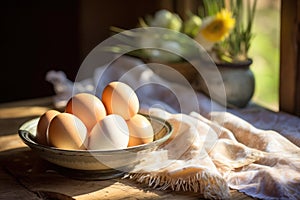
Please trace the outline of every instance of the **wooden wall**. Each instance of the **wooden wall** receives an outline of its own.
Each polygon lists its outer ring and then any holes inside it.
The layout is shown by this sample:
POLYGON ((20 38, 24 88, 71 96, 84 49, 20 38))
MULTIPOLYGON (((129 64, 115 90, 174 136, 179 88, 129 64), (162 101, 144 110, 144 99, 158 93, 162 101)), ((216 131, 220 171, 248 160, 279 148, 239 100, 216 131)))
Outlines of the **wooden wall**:
POLYGON ((0 79, 0 102, 2 102, 47 96, 54 94, 52 85, 45 80, 45 75, 51 69, 64 71, 69 79, 74 80, 78 69, 82 61, 89 52, 98 44, 110 35, 109 28, 112 25, 124 28, 134 28, 137 23, 137 18, 143 16, 147 13, 152 13, 158 9, 162 8, 173 9, 174 5, 172 0, 128 0, 124 1, 116 0, 105 1, 95 0, 26 0, 5 0, 1 2, 0 10, 1 20, 1 56, 0 79))

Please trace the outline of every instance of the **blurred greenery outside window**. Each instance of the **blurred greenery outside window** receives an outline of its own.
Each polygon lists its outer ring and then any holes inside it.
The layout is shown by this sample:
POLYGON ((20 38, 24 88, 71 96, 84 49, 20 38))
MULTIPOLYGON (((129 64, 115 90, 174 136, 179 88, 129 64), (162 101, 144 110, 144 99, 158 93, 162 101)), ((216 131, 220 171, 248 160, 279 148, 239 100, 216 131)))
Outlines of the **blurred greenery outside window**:
POLYGON ((280 49, 280 0, 266 0, 262 1, 258 1, 257 10, 255 17, 253 31, 255 35, 250 49, 249 56, 253 58, 253 63, 251 68, 255 76, 255 82, 256 86, 254 96, 252 100, 256 103, 260 105, 275 111, 278 111, 279 107, 279 81, 280 49))

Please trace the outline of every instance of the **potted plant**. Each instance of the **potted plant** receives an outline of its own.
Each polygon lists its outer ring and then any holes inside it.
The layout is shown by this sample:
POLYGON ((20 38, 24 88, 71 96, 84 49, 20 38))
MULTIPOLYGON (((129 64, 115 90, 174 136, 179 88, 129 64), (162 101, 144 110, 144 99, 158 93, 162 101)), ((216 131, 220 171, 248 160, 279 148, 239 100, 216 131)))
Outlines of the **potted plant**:
POLYGON ((215 100, 221 102, 221 101, 210 94, 215 88, 219 87, 218 83, 213 82, 214 79, 212 73, 207 71, 211 69, 205 68, 201 69, 201 76, 196 76, 197 72, 195 70, 187 60, 192 60, 199 51, 199 50, 192 41, 200 44, 217 66, 222 77, 226 93, 226 106, 235 107, 245 107, 254 94, 254 77, 249 67, 253 61, 248 56, 248 51, 251 45, 252 35, 252 25, 254 17, 256 5, 256 0, 251 1, 249 0, 244 5, 244 0, 203 0, 203 7, 199 8, 199 13, 196 14, 190 13, 185 21, 177 14, 164 9, 160 10, 155 13, 139 19, 138 27, 142 28, 137 31, 128 31, 115 27, 110 28, 115 33, 125 33, 121 35, 118 35, 118 39, 123 42, 122 45, 114 46, 108 49, 117 53, 125 53, 139 58, 146 62, 156 62, 168 65, 175 69, 185 76, 193 85, 198 84, 198 88, 215 100), (163 28, 148 32, 149 27, 163 28), (158 48, 138 48, 141 47, 147 47, 147 45, 158 48), (164 29, 172 30, 172 32, 165 31, 164 29))
MULTIPOLYGON (((252 27, 256 9, 256 0, 251 1, 249 0, 231 0, 225 4, 225 1, 211 0, 203 0, 204 7, 200 12, 201 16, 213 15, 224 8, 228 8, 232 13, 232 15, 235 20, 235 24, 228 37, 221 41, 213 44, 209 52, 216 64, 222 76, 223 82, 226 92, 226 101, 228 107, 236 107, 241 108, 246 106, 253 96, 255 88, 255 79, 250 67, 252 63, 252 59, 248 55, 253 37, 252 27)), ((208 93, 207 88, 201 79, 200 88, 206 93, 208 93)), ((218 83, 209 83, 215 87, 219 87, 218 83)), ((199 33, 197 39, 201 41, 201 33, 199 33)))

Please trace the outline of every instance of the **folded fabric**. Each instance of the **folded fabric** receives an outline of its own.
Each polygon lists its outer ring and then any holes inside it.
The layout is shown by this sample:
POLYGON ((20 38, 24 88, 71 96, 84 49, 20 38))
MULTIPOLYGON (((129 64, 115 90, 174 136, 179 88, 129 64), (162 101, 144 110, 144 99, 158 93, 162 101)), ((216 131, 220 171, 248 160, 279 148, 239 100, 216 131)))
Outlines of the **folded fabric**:
POLYGON ((226 175, 226 179, 230 187, 255 197, 263 199, 300 199, 300 148, 275 131, 257 129, 245 121, 229 113, 211 113, 212 118, 219 124, 231 131, 235 136, 239 142, 252 148, 259 150, 262 154, 259 160, 243 167, 232 170, 226 175))
POLYGON ((227 112, 217 113, 211 113, 215 122, 209 120, 194 112, 189 115, 181 114, 171 114, 159 109, 151 109, 150 114, 155 116, 162 117, 170 122, 174 127, 174 131, 172 137, 155 152, 144 158, 141 161, 127 177, 146 184, 152 187, 164 190, 167 189, 200 192, 205 198, 214 199, 225 199, 230 197, 229 192, 229 188, 236 189, 249 195, 257 198, 266 199, 300 199, 300 149, 279 134, 273 131, 266 131, 257 129, 245 121, 227 112), (160 153, 164 155, 160 157, 160 153))
POLYGON ((223 199, 230 198, 229 188, 236 189, 250 196, 265 199, 300 199, 300 148, 275 131, 259 129, 242 119, 228 112, 221 106, 210 101, 203 101, 202 93, 196 93, 179 84, 167 81, 158 76, 140 60, 131 58, 122 57, 108 67, 104 66, 95 69, 94 77, 73 84, 65 77, 51 72, 47 76, 57 90, 57 95, 53 102, 60 107, 72 93, 87 91, 100 95, 105 85, 114 80, 119 80, 129 85, 136 90, 143 112, 169 121, 173 125, 174 130, 170 139, 155 151, 141 157, 139 163, 126 177, 154 188, 165 190, 167 189, 179 191, 194 191, 209 199, 223 199), (203 108, 200 115, 199 107, 203 108), (196 97, 196 103, 192 97, 196 97))

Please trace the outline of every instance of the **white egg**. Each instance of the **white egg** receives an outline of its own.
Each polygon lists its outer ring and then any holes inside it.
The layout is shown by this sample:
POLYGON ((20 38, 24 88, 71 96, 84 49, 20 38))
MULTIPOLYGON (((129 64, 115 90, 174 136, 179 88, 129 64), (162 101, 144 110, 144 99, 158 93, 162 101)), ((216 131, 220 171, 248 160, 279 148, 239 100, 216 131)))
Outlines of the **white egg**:
POLYGON ((125 121, 120 115, 113 114, 109 115, 108 115, 98 122, 93 128, 90 133, 88 141, 88 149, 91 150, 107 150, 122 149, 127 148, 127 147, 129 140, 129 132, 128 127, 125 121))

